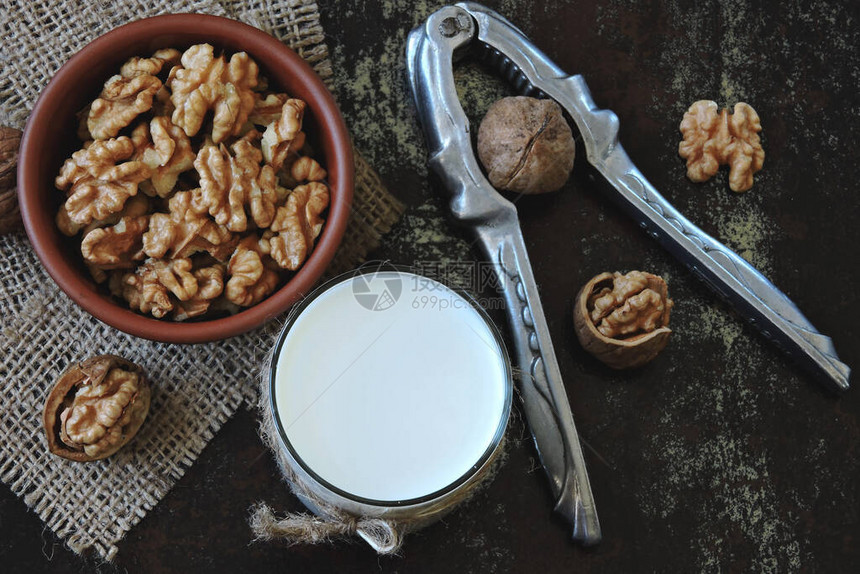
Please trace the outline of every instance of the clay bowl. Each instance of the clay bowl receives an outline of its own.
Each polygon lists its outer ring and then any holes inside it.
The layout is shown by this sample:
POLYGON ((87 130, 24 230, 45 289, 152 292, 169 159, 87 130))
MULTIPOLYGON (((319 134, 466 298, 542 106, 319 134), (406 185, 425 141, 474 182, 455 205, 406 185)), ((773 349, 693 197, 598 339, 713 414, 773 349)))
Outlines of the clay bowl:
POLYGON ((252 329, 279 315, 312 289, 333 257, 343 235, 349 214, 353 189, 353 160, 348 132, 337 107, 321 80, 299 56, 278 40, 255 28, 232 20, 208 15, 180 14, 154 17, 127 24, 93 41, 72 58, 60 69, 40 96, 28 121, 21 144, 18 171, 18 192, 22 216, 28 236, 44 267, 62 290, 84 309, 103 322, 132 335, 163 342, 193 343, 224 339, 252 329), (310 257, 285 285, 259 304, 228 317, 184 323, 154 319, 130 310, 93 282, 83 264, 78 239, 65 237, 56 227, 54 218, 64 196, 53 184, 61 164, 81 145, 76 136, 76 113, 97 96, 103 84, 131 55, 148 56, 159 48, 172 47, 182 49, 204 41, 229 52, 245 51, 255 60, 271 85, 307 102, 304 127, 317 159, 328 172, 331 200, 324 228, 310 257))

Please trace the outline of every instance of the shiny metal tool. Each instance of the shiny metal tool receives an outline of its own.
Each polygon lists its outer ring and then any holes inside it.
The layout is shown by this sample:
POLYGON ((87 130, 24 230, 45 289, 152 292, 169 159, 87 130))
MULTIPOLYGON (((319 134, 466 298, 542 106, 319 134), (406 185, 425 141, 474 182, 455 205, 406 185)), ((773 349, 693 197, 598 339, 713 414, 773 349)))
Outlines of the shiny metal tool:
POLYGON ((456 218, 474 229, 485 256, 492 262, 506 304, 517 361, 522 374, 519 386, 526 416, 557 501, 555 509, 573 525, 573 538, 585 544, 600 542, 601 533, 581 448, 522 235, 515 206, 495 191, 483 176, 474 156, 468 122, 456 94, 452 68, 453 51, 469 45, 476 33, 473 5, 445 7, 431 15, 424 26, 411 32, 406 50, 409 79, 428 141, 431 165, 452 195, 451 207, 456 218))
POLYGON ((429 146, 430 164, 452 196, 450 205, 455 218, 474 229, 485 256, 495 264, 507 305, 518 362, 526 376, 520 385, 525 409, 539 453, 558 501, 555 509, 574 524, 574 538, 588 544, 600 541, 600 529, 578 440, 518 222, 516 208, 494 190, 484 176, 474 156, 468 120, 459 103, 452 70, 454 58, 468 50, 491 63, 521 94, 555 99, 573 119, 582 137, 589 162, 614 186, 614 199, 651 235, 764 334, 822 382, 839 391, 849 388, 850 368, 839 360, 831 340, 817 331, 790 300, 749 263, 694 225, 669 204, 635 167, 618 141, 619 120, 612 111, 597 109, 582 75, 567 75, 502 16, 478 4, 465 2, 441 8, 410 34, 407 47, 407 64, 409 81, 429 146))

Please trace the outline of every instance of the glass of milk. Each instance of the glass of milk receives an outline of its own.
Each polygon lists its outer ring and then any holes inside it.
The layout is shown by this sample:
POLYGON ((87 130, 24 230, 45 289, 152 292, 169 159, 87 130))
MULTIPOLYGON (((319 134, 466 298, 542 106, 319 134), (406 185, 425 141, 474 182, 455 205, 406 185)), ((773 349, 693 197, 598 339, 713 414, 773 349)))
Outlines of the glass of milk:
POLYGON ((312 497, 299 497, 314 511, 320 511, 313 497, 355 516, 388 518, 421 526, 440 517, 469 489, 477 483, 499 447, 509 419, 513 386, 510 362, 501 337, 488 315, 466 294, 427 277, 389 267, 341 276, 318 289, 294 308, 283 329, 272 355, 268 389, 271 409, 284 460, 312 497))

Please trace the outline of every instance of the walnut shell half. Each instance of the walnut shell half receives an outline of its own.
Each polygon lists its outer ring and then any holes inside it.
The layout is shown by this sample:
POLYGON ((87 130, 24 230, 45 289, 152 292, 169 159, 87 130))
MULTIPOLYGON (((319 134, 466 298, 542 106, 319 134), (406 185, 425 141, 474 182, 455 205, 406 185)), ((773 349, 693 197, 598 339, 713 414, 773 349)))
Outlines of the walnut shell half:
POLYGON ((66 459, 82 462, 103 459, 115 453, 133 438, 145 420, 150 406, 151 390, 142 368, 126 359, 112 355, 100 355, 72 365, 60 377, 46 400, 43 412, 43 423, 50 452, 66 459))
POLYGON ((573 315, 575 330, 580 343, 584 349, 608 366, 615 369, 635 368, 650 362, 667 344, 671 331, 668 327, 670 312, 674 302, 668 298, 668 287, 661 277, 640 271, 633 271, 627 274, 605 272, 591 279, 580 290, 574 301, 573 315))

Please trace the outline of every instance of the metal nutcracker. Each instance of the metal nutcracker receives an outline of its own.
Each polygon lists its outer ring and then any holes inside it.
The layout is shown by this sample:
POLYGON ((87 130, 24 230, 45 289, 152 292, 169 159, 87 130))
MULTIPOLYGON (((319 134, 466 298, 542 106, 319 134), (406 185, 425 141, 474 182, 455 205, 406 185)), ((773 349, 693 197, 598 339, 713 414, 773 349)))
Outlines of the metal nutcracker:
POLYGON ((519 225, 516 208, 488 183, 474 156, 469 122, 460 104, 453 77, 453 59, 468 50, 487 61, 523 95, 552 98, 564 108, 579 129, 589 161, 615 189, 614 198, 650 234, 749 321, 820 380, 838 391, 849 387, 850 368, 838 359, 831 340, 817 331, 790 300, 748 262, 695 226, 666 201, 632 163, 618 140, 619 120, 612 111, 598 109, 582 76, 566 74, 530 42, 522 32, 498 14, 478 4, 465 2, 439 9, 409 35, 407 47, 408 78, 429 146, 429 163, 451 195, 450 206, 455 218, 473 229, 484 254, 494 265, 507 307, 518 363, 524 374, 520 388, 526 416, 557 501, 555 509, 573 524, 573 538, 588 545, 600 541, 600 528, 580 445, 519 225))

